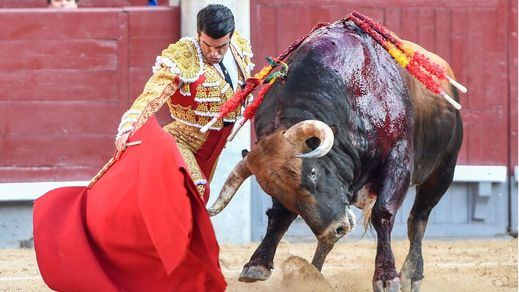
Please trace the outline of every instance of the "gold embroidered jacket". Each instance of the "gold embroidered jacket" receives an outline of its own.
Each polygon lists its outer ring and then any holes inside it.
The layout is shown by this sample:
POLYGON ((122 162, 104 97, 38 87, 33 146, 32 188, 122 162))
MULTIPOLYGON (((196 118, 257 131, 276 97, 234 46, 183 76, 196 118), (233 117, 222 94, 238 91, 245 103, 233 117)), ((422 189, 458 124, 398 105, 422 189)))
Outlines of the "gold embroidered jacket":
MULTIPOLYGON (((232 89, 214 66, 205 64, 197 40, 186 36, 163 51, 161 56, 157 57, 153 70, 154 74, 147 83, 142 93, 135 101, 129 110, 123 115, 119 129, 119 133, 135 130, 160 108, 164 103, 168 103, 173 119, 194 127, 200 128, 217 114, 222 104, 233 95, 232 89)), ((235 32, 231 40, 230 49, 239 68, 239 85, 243 84, 244 80, 250 76, 250 71, 254 65, 251 61, 252 51, 248 41, 235 32)), ((227 117, 225 121, 235 122, 241 113, 239 109, 227 117)), ((211 129, 220 130, 224 122, 220 120, 211 129)))
MULTIPOLYGON (((206 183, 206 179, 210 179, 216 163, 215 156, 217 157, 223 148, 221 133, 228 135, 230 131, 213 131, 220 130, 224 127, 224 122, 235 122, 241 115, 241 108, 230 114, 224 119, 219 119, 207 133, 202 133, 198 130, 212 119, 219 111, 222 104, 234 95, 232 88, 219 73, 214 66, 204 63, 198 41, 187 36, 172 44, 157 57, 153 70, 154 74, 148 81, 142 93, 134 102, 130 109, 122 116, 117 135, 138 129, 150 116, 154 114, 167 102, 173 121, 163 128, 174 136, 195 184, 202 185, 206 183)), ((238 83, 240 87, 248 77, 254 65, 251 61, 252 51, 248 41, 234 31, 229 50, 233 55, 238 67, 239 74, 238 83)))

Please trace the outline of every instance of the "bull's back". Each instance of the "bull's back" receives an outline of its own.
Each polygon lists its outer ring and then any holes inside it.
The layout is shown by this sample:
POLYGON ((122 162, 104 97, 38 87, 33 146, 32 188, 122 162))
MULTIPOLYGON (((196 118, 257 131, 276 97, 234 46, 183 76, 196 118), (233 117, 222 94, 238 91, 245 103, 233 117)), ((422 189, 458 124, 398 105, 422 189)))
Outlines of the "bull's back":
MULTIPOLYGON (((413 184, 420 184, 424 182, 434 170, 440 166, 441 162, 447 159, 455 159, 460 148, 463 134, 460 113, 441 96, 433 93, 427 89, 418 81, 408 74, 407 72, 401 71, 409 91, 412 103, 414 119, 413 128, 414 168, 412 180, 413 184)), ((414 43, 406 42, 407 45, 427 56, 431 60, 441 66, 450 77, 454 78, 452 71, 447 62, 440 57, 427 51, 414 43)), ((458 101, 458 92, 446 80, 442 80, 441 85, 446 93, 458 101)))

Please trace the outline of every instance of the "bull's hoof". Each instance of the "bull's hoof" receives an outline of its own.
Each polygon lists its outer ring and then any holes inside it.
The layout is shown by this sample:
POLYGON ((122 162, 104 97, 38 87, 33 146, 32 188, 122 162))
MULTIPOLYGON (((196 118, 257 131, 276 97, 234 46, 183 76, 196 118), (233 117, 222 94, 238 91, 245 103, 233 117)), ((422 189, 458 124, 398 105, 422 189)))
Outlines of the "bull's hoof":
POLYGON ((421 280, 413 281, 412 280, 402 276, 400 278, 400 282, 401 288, 400 288, 402 292, 419 292, 420 290, 421 284, 421 280))
POLYGON ((400 288, 402 292, 420 292, 421 281, 423 278, 423 269, 421 264, 423 261, 421 257, 417 259, 413 260, 409 259, 410 257, 408 256, 400 272, 400 282, 401 288, 400 288))
POLYGON ((400 289, 400 282, 398 277, 393 279, 384 281, 383 280, 375 281, 373 283, 373 288, 374 292, 398 292, 400 289))
POLYGON ((258 281, 263 281, 267 280, 270 276, 271 275, 271 271, 267 268, 263 266, 257 265, 253 266, 245 266, 242 271, 239 277, 239 281, 244 282, 250 283, 258 281))

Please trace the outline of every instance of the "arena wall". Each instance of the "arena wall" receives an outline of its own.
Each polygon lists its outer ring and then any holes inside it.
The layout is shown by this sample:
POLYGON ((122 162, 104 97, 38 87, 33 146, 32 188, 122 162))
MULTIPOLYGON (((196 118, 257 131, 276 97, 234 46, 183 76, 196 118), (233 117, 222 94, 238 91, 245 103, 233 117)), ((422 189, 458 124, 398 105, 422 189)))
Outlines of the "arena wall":
POLYGON ((58 11, 47 9, 0 9, 0 51, 0 83, 3 89, 0 95, 0 133, 1 137, 0 168, 0 182, 15 182, 85 180, 92 176, 112 154, 114 135, 122 112, 126 110, 134 97, 138 95, 149 75, 156 56, 169 44, 179 38, 179 7, 165 8, 89 8, 67 11, 58 11))
POLYGON ((80 184, 90 179, 113 154, 113 140, 121 115, 140 92, 149 76, 156 57, 169 44, 177 40, 180 35, 180 7, 116 7, 112 8, 83 8, 75 10, 58 10, 42 8, 26 9, 0 9, 0 83, 2 87, 0 94, 0 246, 17 246, 19 242, 29 240, 32 235, 30 202, 47 190, 66 184, 80 184))
MULTIPOLYGON (((142 89, 155 58, 163 48, 180 37, 180 7, 138 7, 148 2, 139 0, 79 0, 81 9, 64 11, 45 9, 40 0, 0 0, 0 81, 3 90, 0 94, 0 247, 27 245, 32 235, 30 202, 47 190, 62 185, 83 183, 92 177, 113 152, 113 139, 120 116, 142 89)), ((517 100, 517 2, 510 0, 467 0, 457 1, 437 0, 355 1, 301 0, 250 0, 251 38, 255 53, 256 69, 265 65, 263 57, 276 55, 295 39, 306 33, 319 21, 336 21, 354 9, 378 19, 403 38, 416 42, 445 58, 452 66, 458 80, 469 88, 469 93, 461 97, 465 134, 454 184, 434 212, 427 236, 502 236, 511 231, 517 233, 517 100)), ((250 205, 252 238, 260 240, 266 229, 265 211, 270 205, 270 198, 254 183, 250 205)), ((395 235, 405 236, 405 223, 413 195, 411 191, 397 220, 395 235)), ((288 231, 289 238, 300 239, 313 236, 300 220, 288 231)), ((223 218, 233 218, 232 214, 222 213, 223 218)), ((162 110, 163 119, 168 114, 162 110)), ((359 230, 354 236, 362 235, 359 230)))

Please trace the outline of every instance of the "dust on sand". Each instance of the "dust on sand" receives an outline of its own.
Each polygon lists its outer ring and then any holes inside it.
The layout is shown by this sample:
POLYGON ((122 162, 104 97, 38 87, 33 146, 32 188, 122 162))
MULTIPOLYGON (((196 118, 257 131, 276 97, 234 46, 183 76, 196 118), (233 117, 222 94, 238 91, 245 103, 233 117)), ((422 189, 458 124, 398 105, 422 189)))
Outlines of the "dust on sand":
MULTIPOLYGON (((238 246, 222 245, 221 250, 221 263, 229 285, 227 291, 372 291, 372 279, 376 249, 376 240, 362 240, 358 241, 350 240, 336 244, 328 256, 322 270, 322 275, 310 264, 316 243, 290 243, 283 241, 279 246, 274 263, 275 267, 270 278, 265 282, 243 283, 237 280, 242 267, 253 253, 257 244, 238 246)), ((424 270, 425 277, 422 282, 422 291, 518 291, 518 244, 517 239, 500 239, 498 240, 481 240, 435 241, 425 240, 423 244, 424 270)), ((409 247, 408 240, 397 240, 392 243, 398 270, 403 263, 409 247)))
MULTIPOLYGON (((243 283, 238 281, 242 266, 247 262, 258 244, 236 245, 221 245, 221 265, 228 282, 228 291, 352 291, 371 291, 371 282, 377 241, 364 239, 359 241, 349 240, 337 244, 328 256, 321 274, 310 264, 316 243, 289 243, 283 240, 278 249, 275 260, 275 268, 267 282, 243 283)), ((518 291, 517 272, 517 239, 506 238, 497 240, 465 240, 449 241, 425 240, 423 245, 425 278, 422 282, 422 291, 518 291)), ((0 249, 0 291, 49 291, 40 277, 33 249, 0 249)), ((392 244, 398 269, 402 264, 408 251, 408 241, 396 240, 392 244)))

